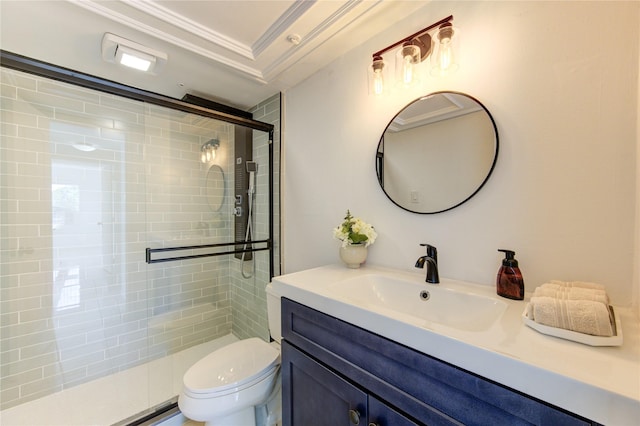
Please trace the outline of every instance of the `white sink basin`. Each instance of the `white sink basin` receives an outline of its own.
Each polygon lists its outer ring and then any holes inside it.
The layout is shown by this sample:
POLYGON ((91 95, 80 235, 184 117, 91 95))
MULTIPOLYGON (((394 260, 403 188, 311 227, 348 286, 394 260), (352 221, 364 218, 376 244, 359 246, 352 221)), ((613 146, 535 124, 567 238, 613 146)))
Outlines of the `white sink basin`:
POLYGON ((508 304, 493 297, 473 293, 463 288, 452 288, 453 284, 443 280, 441 284, 420 283, 378 274, 367 274, 333 283, 327 288, 335 298, 357 306, 394 317, 428 328, 434 323, 465 331, 482 331, 488 329, 506 311, 508 304))

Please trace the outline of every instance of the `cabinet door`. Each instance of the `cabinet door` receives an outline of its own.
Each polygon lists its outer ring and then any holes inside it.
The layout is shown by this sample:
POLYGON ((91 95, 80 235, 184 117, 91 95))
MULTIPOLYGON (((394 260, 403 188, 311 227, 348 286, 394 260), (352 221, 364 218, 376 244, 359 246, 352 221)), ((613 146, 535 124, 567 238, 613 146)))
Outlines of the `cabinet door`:
POLYGON ((366 425, 367 413, 367 395, 362 391, 304 354, 283 341, 282 348, 283 422, 284 426, 331 426, 366 425))

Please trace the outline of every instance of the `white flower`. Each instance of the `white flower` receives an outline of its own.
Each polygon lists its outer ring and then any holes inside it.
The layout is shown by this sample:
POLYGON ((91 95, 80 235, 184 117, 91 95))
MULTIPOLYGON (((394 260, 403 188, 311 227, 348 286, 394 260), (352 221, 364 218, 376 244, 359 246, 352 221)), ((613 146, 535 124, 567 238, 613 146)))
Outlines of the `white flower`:
POLYGON ((345 247, 351 244, 365 244, 367 247, 375 242, 377 235, 372 225, 366 223, 359 218, 354 218, 347 209, 347 213, 342 224, 333 229, 334 238, 342 241, 342 246, 345 247))

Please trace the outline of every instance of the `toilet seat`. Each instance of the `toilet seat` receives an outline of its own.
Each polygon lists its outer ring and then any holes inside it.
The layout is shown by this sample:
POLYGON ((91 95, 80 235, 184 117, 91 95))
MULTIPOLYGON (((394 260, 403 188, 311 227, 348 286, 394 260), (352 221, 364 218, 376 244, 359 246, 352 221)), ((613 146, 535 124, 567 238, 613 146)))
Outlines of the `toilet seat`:
POLYGON ((221 398, 230 395, 238 395, 244 391, 253 387, 259 386, 262 381, 266 381, 273 380, 273 378, 278 372, 280 365, 276 365, 267 371, 262 375, 248 382, 240 384, 236 387, 221 390, 199 391, 194 391, 183 387, 182 393, 186 396, 195 399, 209 400, 217 398, 221 398))
POLYGON ((239 341, 215 351, 194 364, 184 375, 184 392, 193 398, 209 398, 213 396, 231 393, 253 386, 273 374, 279 366, 279 352, 271 345, 258 338, 251 338, 239 341))

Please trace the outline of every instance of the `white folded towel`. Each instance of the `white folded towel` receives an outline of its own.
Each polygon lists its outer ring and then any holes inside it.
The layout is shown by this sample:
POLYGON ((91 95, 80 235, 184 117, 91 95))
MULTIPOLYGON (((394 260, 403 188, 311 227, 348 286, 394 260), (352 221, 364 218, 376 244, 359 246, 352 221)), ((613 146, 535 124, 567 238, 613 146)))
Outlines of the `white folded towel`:
POLYGON ((552 280, 551 283, 552 284, 558 285, 562 287, 575 288, 579 288, 596 289, 605 291, 606 289, 604 285, 596 283, 577 281, 571 281, 567 282, 558 280, 552 280))
POLYGON ((587 300, 596 301, 608 305, 609 303, 609 298, 605 290, 592 288, 574 287, 569 287, 561 286, 557 284, 545 283, 534 290, 533 296, 543 296, 554 297, 563 300, 587 300))
POLYGON ((529 318, 540 324, 569 330, 591 335, 608 337, 613 335, 613 329, 607 304, 589 300, 566 300, 545 296, 533 296, 527 308, 527 313, 529 318))

